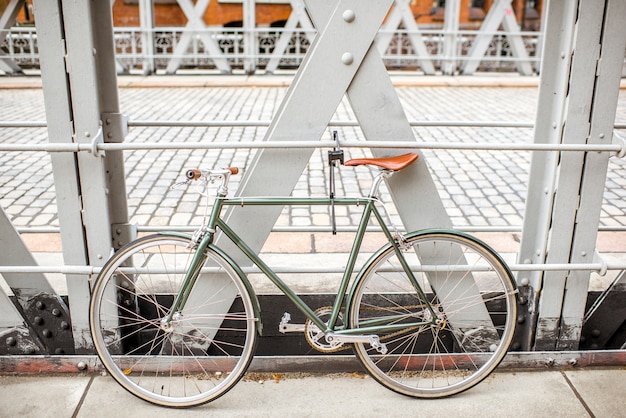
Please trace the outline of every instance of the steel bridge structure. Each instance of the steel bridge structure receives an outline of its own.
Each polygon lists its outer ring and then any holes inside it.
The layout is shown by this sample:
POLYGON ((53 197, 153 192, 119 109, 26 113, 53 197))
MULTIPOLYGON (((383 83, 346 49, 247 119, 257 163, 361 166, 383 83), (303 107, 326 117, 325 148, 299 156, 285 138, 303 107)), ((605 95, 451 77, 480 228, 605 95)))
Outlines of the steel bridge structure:
MULTIPOLYGON (((423 149, 525 150, 532 153, 520 247, 512 265, 520 292, 520 313, 514 347, 519 363, 535 363, 536 353, 553 358, 565 352, 570 359, 592 350, 587 359, 609 355, 609 362, 626 362, 626 297, 626 258, 609 262, 596 248, 602 202, 609 160, 626 156, 625 127, 614 124, 626 47, 626 0, 550 2, 545 14, 541 61, 533 64, 530 58, 518 62, 520 74, 529 73, 540 64, 539 93, 532 145, 471 143, 463 144, 418 142, 388 75, 385 56, 392 34, 387 24, 400 25, 405 0, 292 0, 294 11, 300 13, 300 24, 290 26, 292 30, 306 30, 309 45, 278 111, 270 118, 263 141, 219 142, 127 143, 124 137, 136 126, 120 107, 117 80, 120 62, 109 2, 70 0, 35 0, 37 47, 44 97, 48 142, 44 144, 0 144, 0 151, 8 153, 40 153, 51 158, 64 263, 59 266, 39 266, 5 209, 0 210, 0 272, 9 290, 0 291, 0 355, 6 364, 17 364, 16 357, 59 356, 67 363, 73 356, 93 356, 87 313, 92 281, 111 253, 134 238, 143 227, 129 223, 124 157, 125 150, 168 148, 172 149, 245 148, 256 150, 236 192, 243 195, 290 195, 316 149, 335 146, 325 135, 339 104, 347 97, 362 138, 342 145, 366 150, 374 156, 423 149), (589 283, 591 272, 614 272, 613 284, 590 300, 589 283), (45 276, 51 273, 62 274, 67 282, 67 295, 57 294, 45 276), (304 9, 309 23, 302 23, 304 9)), ((407 230, 453 226, 425 159, 392 178, 388 186, 398 215, 407 230)), ((191 22, 177 42, 176 53, 168 59, 167 72, 176 72, 194 39, 188 33, 198 33, 219 70, 230 73, 233 64, 221 54, 196 17, 209 0, 179 0, 191 22)), ((241 211, 230 214, 229 223, 235 229, 246 229, 252 249, 260 251, 280 217, 280 207, 256 211, 253 225, 241 211)), ((487 49, 490 39, 477 36, 461 70, 472 74, 487 49)), ((506 0, 496 1, 488 32, 502 25, 511 31, 506 0)), ((423 73, 435 73, 434 60, 418 50, 423 73)), ((246 73, 258 70, 254 52, 247 52, 246 73)), ((424 38, 408 33, 414 48, 424 48, 424 38)), ((525 51, 520 33, 513 55, 524 57, 525 51)), ((446 12, 453 14, 458 1, 446 1, 446 12)), ((269 58, 264 68, 270 73, 279 60, 269 58)), ((286 48, 289 41, 280 37, 276 49, 286 48)), ((10 25, 0 21, 0 34, 4 35, 10 25)), ((209 120, 205 124, 234 124, 226 121, 209 120)), ((145 59, 151 62, 157 53, 149 53, 145 59)), ((0 58, 10 68, 11 60, 0 58)), ((244 0, 248 8, 255 2, 244 0)))
MULTIPOLYGON (((118 72, 151 74, 158 70, 171 74, 190 68, 223 73, 246 72, 274 73, 279 70, 297 68, 304 58, 317 31, 306 8, 303 0, 288 0, 293 11, 283 27, 259 27, 256 21, 255 0, 242 1, 244 19, 241 27, 224 27, 208 26, 201 20, 211 0, 205 0, 194 5, 191 0, 177 1, 188 20, 186 26, 174 27, 155 26, 152 0, 138 0, 140 25, 132 27, 114 27, 113 32, 118 72)), ((411 11, 409 0, 395 0, 389 16, 378 31, 376 45, 388 69, 420 71, 425 74, 446 73, 472 74, 479 70, 494 71, 515 71, 523 75, 535 74, 539 69, 543 31, 521 31, 511 7, 511 0, 496 0, 479 28, 462 28, 459 22, 461 1, 450 2, 446 7, 442 26, 418 26, 411 11)), ((0 70, 10 74, 20 73, 24 69, 39 68, 39 48, 36 28, 28 25, 11 26, 25 0, 12 0, 0 21, 0 46, 3 41, 4 56, 0 63, 0 70)))

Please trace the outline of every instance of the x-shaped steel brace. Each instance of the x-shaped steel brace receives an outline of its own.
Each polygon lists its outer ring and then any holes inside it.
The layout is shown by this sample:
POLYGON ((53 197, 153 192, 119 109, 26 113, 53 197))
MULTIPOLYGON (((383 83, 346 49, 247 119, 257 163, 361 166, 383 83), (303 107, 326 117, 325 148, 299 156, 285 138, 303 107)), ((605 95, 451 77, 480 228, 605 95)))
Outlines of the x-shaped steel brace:
MULTIPOLYGON (((318 29, 318 34, 264 138, 269 141, 294 140, 320 140, 336 110, 346 93, 366 139, 376 140, 406 140, 414 143, 415 137, 374 42, 379 28, 392 4, 392 0, 315 0, 306 5, 318 29)), ((396 205, 407 228, 414 229, 426 226, 449 226, 450 222, 422 157, 419 163, 392 177, 390 182, 396 205), (416 210, 423 206, 423 211, 416 210)), ((310 149, 265 149, 258 152, 241 184, 240 191, 241 195, 268 194, 289 196, 313 153, 310 149)), ((233 216, 247 230, 259 230, 259 249, 280 213, 280 208, 256 208, 268 212, 266 221, 261 222, 257 214, 252 218, 233 216)), ((402 150, 373 149, 373 154, 380 156, 402 152, 402 150)))
POLYGON ((384 55, 396 31, 403 22, 410 41, 418 57, 418 62, 425 74, 430 75, 435 74, 435 69, 426 46, 420 32, 410 7, 410 0, 395 0, 395 4, 384 25, 383 30, 380 34, 377 41, 379 53, 384 55))
POLYGON ((272 57, 266 66, 265 71, 268 73, 272 73, 276 70, 285 51, 293 35, 293 34, 297 32, 298 23, 303 31, 308 40, 312 41, 314 35, 312 34, 313 27, 305 8, 304 0, 290 0, 292 11, 275 46, 272 55, 272 57))
POLYGON ((512 6, 511 7, 512 0, 497 0, 490 9, 487 16, 484 20, 468 55, 468 59, 462 69, 463 74, 473 74, 476 70, 485 54, 494 35, 498 30, 501 24, 507 34, 507 38, 514 56, 520 59, 516 64, 519 72, 523 75, 528 75, 532 74, 532 70, 520 31, 512 6))
POLYGON ((177 0, 180 7, 186 16, 188 20, 185 30, 174 50, 173 58, 169 62, 166 71, 169 75, 175 73, 195 35, 198 34, 204 45, 218 69, 223 73, 231 73, 231 68, 218 45, 208 32, 205 31, 206 27, 202 18, 208 7, 211 0, 198 0, 195 5, 189 0, 177 0))

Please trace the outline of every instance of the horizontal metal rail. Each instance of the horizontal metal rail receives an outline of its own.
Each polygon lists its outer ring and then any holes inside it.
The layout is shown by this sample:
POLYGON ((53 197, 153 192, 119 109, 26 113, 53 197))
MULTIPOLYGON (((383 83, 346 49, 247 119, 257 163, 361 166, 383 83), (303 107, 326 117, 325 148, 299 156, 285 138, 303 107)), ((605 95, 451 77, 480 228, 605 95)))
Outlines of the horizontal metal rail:
MULTIPOLYGON (((599 263, 569 264, 565 263, 545 264, 508 264, 509 270, 521 272, 546 271, 589 271, 596 272, 602 275, 608 271, 613 270, 626 270, 626 263, 599 263)), ((0 274, 13 273, 46 273, 72 275, 95 275, 101 273, 102 267, 93 266, 69 265, 42 265, 40 266, 0 266, 0 274)), ((337 273, 344 273, 345 269, 339 266, 335 267, 322 267, 318 266, 308 267, 284 267, 279 266, 271 268, 278 274, 303 274, 322 273, 326 274, 337 273)), ((262 274, 262 271, 255 267, 242 267, 243 272, 247 274, 262 274)), ((428 272, 428 267, 434 269, 435 267, 426 266, 428 272)), ((135 270, 129 267, 129 272, 135 270)), ((479 269, 476 271, 483 271, 483 269, 479 269)), ((355 268, 358 272, 359 267, 355 268)))
MULTIPOLYGON (((456 226, 452 228, 455 230, 470 233, 522 233, 522 226, 484 226, 456 226)), ((330 226, 275 226, 271 232, 288 233, 324 233, 331 232, 330 226)), ((154 233, 167 231, 186 232, 194 232, 199 228, 196 226, 157 226, 141 225, 137 227, 137 232, 154 233)), ((40 227, 22 226, 15 229, 20 233, 27 234, 51 234, 60 233, 60 227, 40 227)), ((626 226, 599 226, 598 232, 626 232, 626 226)), ((349 233, 353 233, 357 231, 357 226, 336 226, 337 232, 349 233)), ((382 232, 382 228, 375 226, 369 226, 367 232, 382 232)))
MULTIPOLYGON (((118 143, 55 143, 25 144, 0 144, 0 151, 9 152, 81 152, 106 151, 141 150, 168 150, 227 149, 317 148, 332 148, 337 145, 334 141, 320 140, 322 141, 253 141, 231 142, 226 141, 194 143, 184 142, 152 143, 134 143, 130 142, 118 143)), ((393 141, 342 141, 341 146, 345 148, 378 148, 419 149, 485 150, 500 151, 534 151, 557 152, 612 152, 620 154, 626 150, 625 145, 620 143, 610 144, 516 144, 512 143, 498 144, 480 142, 474 143, 441 142, 393 141)))
MULTIPOLYGON (((129 127, 267 127, 271 124, 271 120, 249 120, 245 121, 231 120, 214 121, 172 120, 132 120, 127 122, 129 127)), ((520 128, 533 128, 535 123, 529 122, 484 121, 439 121, 415 120, 408 123, 414 127, 467 127, 520 128)), ((38 128, 47 127, 47 122, 43 121, 0 121, 0 128, 38 128)), ((329 122, 329 126, 338 127, 355 127, 361 125, 355 120, 340 121, 334 120, 329 122)))
MULTIPOLYGON (((239 127, 267 127, 271 124, 271 120, 248 120, 244 121, 236 120, 206 121, 182 120, 128 120, 128 127, 239 127)), ((443 120, 438 121, 422 120, 413 120, 408 123, 413 127, 468 127, 491 128, 534 128, 534 122, 481 121, 443 120)), ((0 121, 0 128, 43 128, 47 127, 47 121, 0 121)), ((336 127, 356 127, 361 125, 357 121, 351 120, 341 121, 335 120, 329 121, 329 126, 336 127)), ((614 129, 626 129, 626 123, 614 123, 614 129)))
MULTIPOLYGON (((459 226, 453 228, 454 230, 469 233, 521 233, 522 226, 459 226)), ((274 233, 329 233, 333 231, 330 226, 276 226, 270 231, 274 233)), ((181 225, 159 226, 141 225, 137 227, 137 232, 144 233, 157 233, 169 231, 175 232, 192 233, 198 229, 198 226, 185 226, 181 225)), ((15 228, 19 234, 60 234, 60 227, 35 227, 23 226, 15 228)), ((626 232, 626 226, 614 226, 608 227, 600 226, 597 231, 610 232, 626 232)), ((334 229, 339 233, 353 233, 357 232, 357 226, 338 226, 334 229)), ((382 229, 378 226, 367 226, 367 233, 382 233, 382 229)), ((405 230, 399 225, 398 230, 405 232, 405 230)))

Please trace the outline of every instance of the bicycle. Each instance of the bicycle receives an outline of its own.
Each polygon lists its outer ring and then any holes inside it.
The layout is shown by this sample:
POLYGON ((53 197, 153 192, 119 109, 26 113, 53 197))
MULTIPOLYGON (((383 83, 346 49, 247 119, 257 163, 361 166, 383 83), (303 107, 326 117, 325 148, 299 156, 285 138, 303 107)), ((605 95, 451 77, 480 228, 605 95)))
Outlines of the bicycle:
POLYGON ((511 272, 502 258, 486 244, 467 234, 451 230, 426 230, 403 234, 394 226, 388 227, 383 216, 390 216, 378 197, 380 185, 385 179, 416 161, 417 153, 387 158, 366 158, 343 161, 343 153, 329 150, 331 169, 331 193, 329 197, 227 197, 229 177, 238 173, 238 168, 188 170, 184 184, 197 181, 202 195, 208 196, 207 185, 217 185, 212 209, 205 215, 207 222, 191 236, 182 233, 166 232, 139 238, 123 247, 107 261, 94 284, 90 306, 90 325, 95 348, 104 367, 123 388, 147 402, 170 407, 187 407, 210 402, 225 394, 241 379, 250 364, 263 327, 258 299, 242 268, 214 242, 217 233, 233 242, 306 316, 305 324, 290 324, 287 313, 280 325, 281 332, 300 331, 312 347, 323 352, 334 352, 351 346, 359 361, 375 380, 395 392, 414 397, 435 398, 453 395, 469 389, 487 377, 505 357, 515 329, 517 291, 511 272), (222 219, 223 208, 256 205, 325 205, 333 208, 333 230, 335 205, 362 206, 363 213, 333 306, 315 309, 307 305, 222 219), (337 162, 346 166, 372 166, 380 169, 367 197, 334 197, 334 167, 337 162), (376 219, 388 241, 358 271, 353 280, 358 255, 370 218, 376 219))

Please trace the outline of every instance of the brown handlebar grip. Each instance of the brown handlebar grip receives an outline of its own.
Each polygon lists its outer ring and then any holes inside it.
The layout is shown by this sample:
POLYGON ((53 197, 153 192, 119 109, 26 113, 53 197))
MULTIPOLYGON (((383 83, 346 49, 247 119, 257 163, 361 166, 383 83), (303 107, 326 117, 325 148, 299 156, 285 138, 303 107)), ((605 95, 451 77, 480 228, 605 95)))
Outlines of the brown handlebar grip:
POLYGON ((186 171, 186 178, 190 180, 196 180, 200 178, 202 174, 200 170, 195 169, 191 169, 186 171))
POLYGON ((229 167, 226 169, 230 171, 232 175, 234 175, 238 174, 239 170, 238 167, 229 167))

